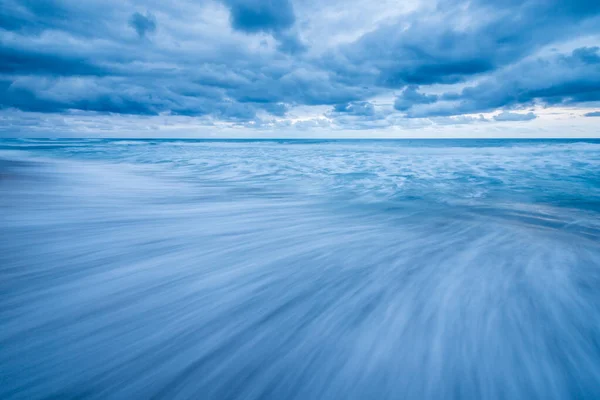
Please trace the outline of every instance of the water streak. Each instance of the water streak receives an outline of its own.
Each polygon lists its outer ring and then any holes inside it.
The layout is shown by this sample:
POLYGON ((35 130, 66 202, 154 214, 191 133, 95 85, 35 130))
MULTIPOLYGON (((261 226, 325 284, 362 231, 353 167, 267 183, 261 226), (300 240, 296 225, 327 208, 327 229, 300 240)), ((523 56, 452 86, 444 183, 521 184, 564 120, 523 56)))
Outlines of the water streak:
POLYGON ((0 151, 0 399, 80 398, 272 399, 600 399, 600 141, 270 141, 92 140, 1 140, 0 151))

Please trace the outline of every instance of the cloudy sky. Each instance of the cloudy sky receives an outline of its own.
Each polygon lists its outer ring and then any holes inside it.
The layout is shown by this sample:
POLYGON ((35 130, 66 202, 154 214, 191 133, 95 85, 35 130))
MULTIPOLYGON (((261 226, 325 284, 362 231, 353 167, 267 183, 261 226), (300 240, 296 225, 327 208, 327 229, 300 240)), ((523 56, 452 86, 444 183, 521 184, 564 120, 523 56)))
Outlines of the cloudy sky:
POLYGON ((220 137, 600 137, 600 1, 596 0, 402 0, 143 0, 0 0, 0 136, 220 137))

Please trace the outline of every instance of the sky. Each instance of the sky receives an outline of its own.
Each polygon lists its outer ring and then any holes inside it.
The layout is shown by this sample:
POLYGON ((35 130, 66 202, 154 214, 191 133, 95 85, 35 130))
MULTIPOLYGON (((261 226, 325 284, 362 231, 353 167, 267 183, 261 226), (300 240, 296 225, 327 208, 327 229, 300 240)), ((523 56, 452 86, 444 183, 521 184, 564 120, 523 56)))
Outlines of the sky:
POLYGON ((0 0, 0 137, 299 137, 401 137, 600 137, 600 0, 499 0, 445 1, 331 0, 0 0))

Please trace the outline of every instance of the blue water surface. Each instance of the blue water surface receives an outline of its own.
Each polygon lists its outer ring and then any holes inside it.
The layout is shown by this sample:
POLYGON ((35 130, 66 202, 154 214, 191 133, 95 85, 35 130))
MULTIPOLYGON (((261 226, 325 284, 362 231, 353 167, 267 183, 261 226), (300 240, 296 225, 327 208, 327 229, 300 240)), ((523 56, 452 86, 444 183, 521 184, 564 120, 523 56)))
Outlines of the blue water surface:
POLYGON ((600 399, 600 140, 216 140, 4 139, 0 141, 0 399, 416 399, 600 399))

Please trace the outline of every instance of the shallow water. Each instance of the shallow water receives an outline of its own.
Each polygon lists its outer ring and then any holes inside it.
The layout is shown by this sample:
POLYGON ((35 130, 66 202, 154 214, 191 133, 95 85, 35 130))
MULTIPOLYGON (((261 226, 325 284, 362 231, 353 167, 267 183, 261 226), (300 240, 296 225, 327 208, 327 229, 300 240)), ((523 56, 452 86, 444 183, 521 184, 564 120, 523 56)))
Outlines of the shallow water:
POLYGON ((0 399, 104 399, 598 399, 600 393, 600 141, 314 141, 0 140, 0 399))

